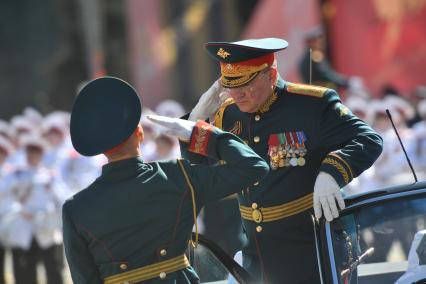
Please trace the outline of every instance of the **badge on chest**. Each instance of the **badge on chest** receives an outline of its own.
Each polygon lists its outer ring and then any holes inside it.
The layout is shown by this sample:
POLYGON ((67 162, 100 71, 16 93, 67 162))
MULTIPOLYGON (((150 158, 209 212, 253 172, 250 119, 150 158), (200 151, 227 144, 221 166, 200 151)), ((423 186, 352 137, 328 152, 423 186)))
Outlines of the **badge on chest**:
POLYGON ((304 157, 306 156, 307 150, 305 145, 306 137, 303 131, 298 131, 294 132, 287 132, 275 134, 270 134, 268 142, 268 154, 270 157, 270 164, 272 171, 282 167, 299 166, 304 166, 306 162, 304 157))

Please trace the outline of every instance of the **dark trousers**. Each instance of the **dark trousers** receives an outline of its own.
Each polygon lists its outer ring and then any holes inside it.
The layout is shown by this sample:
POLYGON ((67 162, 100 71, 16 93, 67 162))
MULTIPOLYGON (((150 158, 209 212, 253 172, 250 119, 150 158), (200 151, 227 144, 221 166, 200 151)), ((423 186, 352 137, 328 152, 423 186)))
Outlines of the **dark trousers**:
POLYGON ((33 239, 30 249, 28 251, 20 249, 12 249, 13 259, 13 263, 15 280, 15 284, 37 284, 37 275, 36 270, 38 261, 42 261, 46 271, 47 284, 62 284, 63 254, 61 245, 54 245, 44 249, 40 248, 40 247, 35 239, 33 239))
POLYGON ((0 246, 0 284, 5 284, 5 254, 5 250, 4 248, 0 246))

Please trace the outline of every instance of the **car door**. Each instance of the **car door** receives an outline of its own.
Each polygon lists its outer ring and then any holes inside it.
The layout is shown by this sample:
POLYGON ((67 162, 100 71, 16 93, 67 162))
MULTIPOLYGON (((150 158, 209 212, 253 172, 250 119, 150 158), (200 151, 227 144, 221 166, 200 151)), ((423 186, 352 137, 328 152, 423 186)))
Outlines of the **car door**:
POLYGON ((399 284, 412 283, 426 283, 426 182, 420 182, 408 185, 389 188, 356 196, 346 199, 346 209, 342 210, 339 217, 331 222, 321 220, 316 226, 316 232, 318 260, 323 283, 343 284, 358 283, 362 284, 373 283, 395 283, 399 284))
MULTIPOLYGON (((255 284, 254 280, 250 274, 238 263, 221 248, 216 244, 206 238, 200 233, 198 236, 198 246, 194 249, 191 244, 188 246, 187 255, 190 261, 191 265, 195 270, 200 278, 200 283, 205 284, 255 284)), ((193 239, 195 239, 195 234, 193 233, 193 239)))

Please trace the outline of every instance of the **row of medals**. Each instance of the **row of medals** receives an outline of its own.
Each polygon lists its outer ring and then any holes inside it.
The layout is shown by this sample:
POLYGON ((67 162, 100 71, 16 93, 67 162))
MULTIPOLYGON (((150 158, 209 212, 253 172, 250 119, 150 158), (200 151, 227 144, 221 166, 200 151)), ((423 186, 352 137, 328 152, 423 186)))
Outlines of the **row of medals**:
POLYGON ((270 146, 269 152, 270 158, 270 164, 272 169, 274 170, 280 167, 299 166, 304 166, 306 162, 304 156, 306 155, 307 151, 306 147, 302 144, 296 144, 292 145, 288 144, 282 144, 277 146, 270 146))

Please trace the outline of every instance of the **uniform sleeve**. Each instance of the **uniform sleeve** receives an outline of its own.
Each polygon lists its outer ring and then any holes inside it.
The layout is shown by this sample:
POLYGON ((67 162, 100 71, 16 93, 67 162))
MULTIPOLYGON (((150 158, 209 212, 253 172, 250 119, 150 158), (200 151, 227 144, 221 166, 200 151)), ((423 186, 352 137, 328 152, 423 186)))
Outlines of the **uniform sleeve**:
POLYGON ((329 81, 334 83, 338 86, 346 88, 347 86, 348 88, 348 80, 343 76, 335 71, 330 65, 328 61, 324 59, 325 60, 323 60, 319 62, 314 62, 313 67, 318 76, 318 80, 323 81, 329 81))
POLYGON ((382 152, 382 138, 364 122, 351 113, 349 109, 341 103, 337 93, 330 89, 326 94, 324 100, 324 107, 320 109, 321 113, 319 114, 320 118, 319 122, 320 140, 321 146, 327 148, 328 154, 323 160, 319 170, 328 173, 334 177, 340 187, 344 186, 372 165, 382 152))
POLYGON ((65 203, 62 210, 63 226, 63 238, 66 257, 68 262, 72 278, 74 283, 91 284, 103 283, 98 273, 97 268, 89 251, 86 243, 75 227, 67 212, 65 203))
POLYGON ((234 193, 238 192, 262 179, 269 172, 269 167, 266 162, 253 151, 250 147, 246 146, 240 138, 228 132, 225 132, 205 122, 198 122, 192 134, 190 143, 187 147, 189 152, 217 160, 223 160, 223 163, 217 163, 213 165, 192 164, 188 161, 184 162, 185 169, 188 173, 197 193, 197 199, 200 206, 213 201, 221 199, 234 193))
MULTIPOLYGON (((181 157, 195 164, 209 164, 210 162, 208 158, 200 155, 196 153, 192 153, 188 151, 188 143, 180 140, 179 141, 181 157)), ((183 116, 179 118, 182 119, 188 120, 189 118, 190 113, 188 113, 183 116)))

